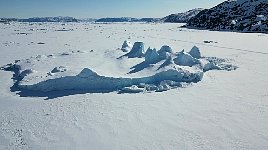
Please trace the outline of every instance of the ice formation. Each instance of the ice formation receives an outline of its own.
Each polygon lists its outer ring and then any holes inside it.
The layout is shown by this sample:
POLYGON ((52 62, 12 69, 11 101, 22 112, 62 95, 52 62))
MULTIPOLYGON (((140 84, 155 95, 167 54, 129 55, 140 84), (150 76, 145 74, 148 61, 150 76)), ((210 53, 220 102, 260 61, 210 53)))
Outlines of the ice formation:
POLYGON ((156 49, 154 48, 155 49, 148 48, 145 54, 145 62, 152 63, 150 64, 157 63, 160 59, 160 58, 159 54, 158 54, 156 49))
POLYGON ((162 59, 166 59, 170 56, 169 55, 173 53, 171 47, 166 45, 165 45, 163 46, 162 46, 160 50, 158 52, 160 56, 160 59, 164 60, 162 59))
POLYGON ((194 58, 199 59, 201 58, 201 54, 199 48, 195 46, 190 50, 189 54, 194 58))
POLYGON ((131 50, 133 46, 131 42, 129 41, 124 41, 124 42, 121 49, 123 52, 129 52, 131 50))
POLYGON ((50 72, 52 73, 63 72, 67 70, 64 66, 58 66, 60 67, 56 67, 50 72))
MULTIPOLYGON (((154 71, 153 75, 131 78, 133 77, 112 77, 102 76, 98 74, 90 68, 86 67, 77 74, 73 74, 71 68, 63 66, 58 66, 48 71, 47 75, 44 78, 40 72, 44 71, 42 67, 44 62, 46 63, 53 60, 58 60, 54 58, 59 56, 61 60, 60 62, 64 61, 69 58, 75 59, 75 57, 81 58, 78 51, 70 53, 63 53, 55 55, 39 55, 30 59, 16 61, 14 64, 9 64, 1 68, 4 70, 14 71, 14 76, 17 81, 15 85, 16 85, 18 89, 33 91, 50 92, 50 91, 81 90, 91 93, 96 92, 108 92, 117 91, 120 93, 136 93, 149 91, 162 92, 174 88, 181 87, 183 83, 195 83, 201 81, 205 72, 213 69, 224 70, 233 70, 237 67, 227 63, 224 59, 213 57, 202 57, 199 48, 195 46, 188 52, 182 51, 174 54, 170 46, 165 45, 160 48, 160 50, 148 48, 146 52, 144 52, 144 42, 135 42, 135 43, 130 52, 125 55, 121 56, 122 57, 134 58, 137 57, 145 60, 143 62, 132 67, 130 73, 135 73, 143 70, 150 66, 150 71, 154 71)), ((130 42, 125 41, 123 47, 128 47, 130 42)))
POLYGON ((146 77, 136 78, 118 78, 101 76, 96 73, 88 68, 84 68, 81 73, 75 76, 68 76, 59 78, 51 79, 40 82, 36 84, 28 85, 30 84, 18 84, 19 88, 25 89, 27 90, 47 92, 50 91, 73 90, 77 90, 100 91, 113 91, 120 90, 126 91, 126 87, 130 87, 134 85, 139 85, 141 82, 147 85, 154 84, 152 85, 159 84, 156 90, 163 89, 163 85, 158 83, 160 83, 163 81, 186 82, 197 82, 201 80, 203 76, 203 72, 191 73, 190 72, 177 69, 171 69, 154 74, 156 75, 146 77))
POLYGON ((199 60, 193 57, 188 53, 181 51, 183 52, 178 53, 176 58, 174 59, 174 63, 178 65, 185 66, 190 66, 190 67, 200 63, 199 60))
POLYGON ((144 56, 144 43, 142 42, 135 42, 130 52, 124 55, 125 56, 129 58, 136 58, 136 57, 140 58, 144 56))

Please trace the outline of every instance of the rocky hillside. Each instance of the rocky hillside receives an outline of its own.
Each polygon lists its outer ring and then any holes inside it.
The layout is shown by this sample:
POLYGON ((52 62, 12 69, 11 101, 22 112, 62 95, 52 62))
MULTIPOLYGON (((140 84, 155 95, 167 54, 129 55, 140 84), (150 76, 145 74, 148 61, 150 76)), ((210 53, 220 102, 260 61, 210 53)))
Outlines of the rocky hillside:
POLYGON ((259 32, 268 33, 268 0, 228 0, 210 9, 207 9, 202 11, 194 17, 189 20, 186 27, 193 28, 205 29, 216 30, 234 31, 243 32, 259 32))
POLYGON ((189 21, 189 19, 195 16, 201 11, 204 9, 201 8, 195 8, 197 9, 193 9, 183 13, 172 14, 161 19, 161 21, 165 22, 178 23, 187 23, 185 22, 189 21))

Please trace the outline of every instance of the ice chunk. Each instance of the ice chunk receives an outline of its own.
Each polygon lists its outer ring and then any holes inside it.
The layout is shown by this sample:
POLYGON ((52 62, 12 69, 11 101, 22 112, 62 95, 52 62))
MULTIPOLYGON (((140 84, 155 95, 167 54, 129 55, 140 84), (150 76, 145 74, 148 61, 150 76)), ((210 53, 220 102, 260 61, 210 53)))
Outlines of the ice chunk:
POLYGON ((146 91, 156 91, 160 89, 156 86, 157 85, 152 84, 149 84, 145 86, 146 91))
POLYGON ((198 60, 190 55, 190 54, 184 52, 180 52, 174 60, 174 63, 178 65, 185 66, 190 66, 190 67, 200 63, 199 60, 198 60))
POLYGON ((144 91, 144 89, 142 88, 137 87, 136 85, 132 85, 131 87, 125 87, 121 89, 119 93, 139 93, 144 91))
POLYGON ((205 72, 210 71, 208 70, 219 69, 218 65, 217 67, 216 64, 207 60, 203 59, 204 60, 200 60, 201 69, 205 72))
POLYGON ((127 41, 125 40, 122 46, 121 50, 124 52, 129 52, 132 48, 133 46, 131 42, 129 41, 127 41))
POLYGON ((85 78, 91 77, 95 77, 99 75, 98 74, 90 69, 88 68, 84 68, 78 75, 78 77, 85 78))
POLYGON ((136 57, 140 58, 144 56, 144 43, 142 42, 135 42, 130 52, 123 56, 127 56, 129 58, 136 58, 136 57))
POLYGON ((60 67, 55 67, 51 72, 51 73, 64 72, 67 70, 64 66, 58 66, 60 67))
POLYGON ((166 45, 162 46, 160 50, 158 52, 159 56, 160 54, 160 59, 163 59, 161 60, 166 59, 167 59, 170 53, 172 53, 172 50, 170 46, 166 45))
POLYGON ((203 71, 199 71, 199 72, 192 73, 188 72, 184 72, 183 76, 181 80, 181 81, 189 83, 193 82, 196 83, 202 80, 204 73, 203 71))
POLYGON ((160 92, 167 91, 168 90, 172 88, 168 85, 168 83, 164 81, 161 81, 158 87, 158 90, 155 92, 160 92))
POLYGON ((159 60, 160 62, 160 58, 159 55, 156 50, 154 47, 154 49, 148 48, 145 54, 145 62, 152 64, 157 63, 159 60))
POLYGON ((194 58, 199 59, 201 58, 201 54, 199 48, 195 46, 190 50, 189 54, 194 58))

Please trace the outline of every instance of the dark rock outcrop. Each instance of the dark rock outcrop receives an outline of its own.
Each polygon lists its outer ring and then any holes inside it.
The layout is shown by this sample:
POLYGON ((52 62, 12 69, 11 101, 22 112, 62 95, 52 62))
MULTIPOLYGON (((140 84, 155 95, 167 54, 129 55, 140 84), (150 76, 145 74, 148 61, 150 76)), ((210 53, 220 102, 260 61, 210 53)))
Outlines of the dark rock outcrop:
POLYGON ((195 8, 197 9, 193 9, 183 13, 172 14, 161 19, 162 22, 179 23, 186 23, 190 19, 196 15, 201 11, 204 9, 200 8, 195 8))
POLYGON ((214 30, 225 31, 248 32, 257 32, 268 33, 268 0, 228 0, 210 9, 206 9, 197 14, 197 15, 189 20, 186 26, 189 28, 205 29, 214 30))

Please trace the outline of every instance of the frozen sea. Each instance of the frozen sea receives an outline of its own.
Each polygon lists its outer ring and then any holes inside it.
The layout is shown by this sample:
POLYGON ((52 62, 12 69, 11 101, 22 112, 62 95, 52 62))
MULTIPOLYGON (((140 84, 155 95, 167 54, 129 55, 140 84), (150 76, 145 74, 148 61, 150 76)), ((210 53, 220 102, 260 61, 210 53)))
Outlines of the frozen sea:
MULTIPOLYGON (((73 92, 55 91, 50 99, 49 95, 29 94, 22 94, 12 88, 14 84, 13 72, 0 70, 0 149, 99 149, 193 149, 230 149, 261 150, 268 149, 268 35, 259 33, 244 33, 211 31, 180 28, 181 24, 125 23, 115 23, 111 24, 103 23, 13 23, 9 25, 0 23, 0 66, 32 58, 41 58, 46 55, 55 58, 42 62, 37 71, 41 71, 62 65, 74 69, 65 75, 75 75, 85 68, 90 68, 101 75, 111 77, 130 77, 134 78, 153 75, 155 72, 153 67, 144 69, 134 74, 128 74, 130 67, 141 62, 140 58, 118 60, 117 58, 125 54, 120 49, 125 40, 133 42, 141 41, 145 43, 145 50, 149 47, 159 49, 164 45, 169 45, 174 52, 189 51, 194 45, 199 48, 203 56, 223 58, 229 61, 238 68, 232 71, 220 70, 213 70, 206 72, 200 82, 190 84, 184 87, 174 88, 164 92, 148 92, 119 94, 115 91, 94 93, 88 92, 73 92), (76 52, 80 54, 68 56, 68 59, 58 59, 58 55, 76 52)), ((36 59, 30 63, 40 63, 39 59, 36 59)), ((37 80, 42 79, 40 75, 37 80)))

